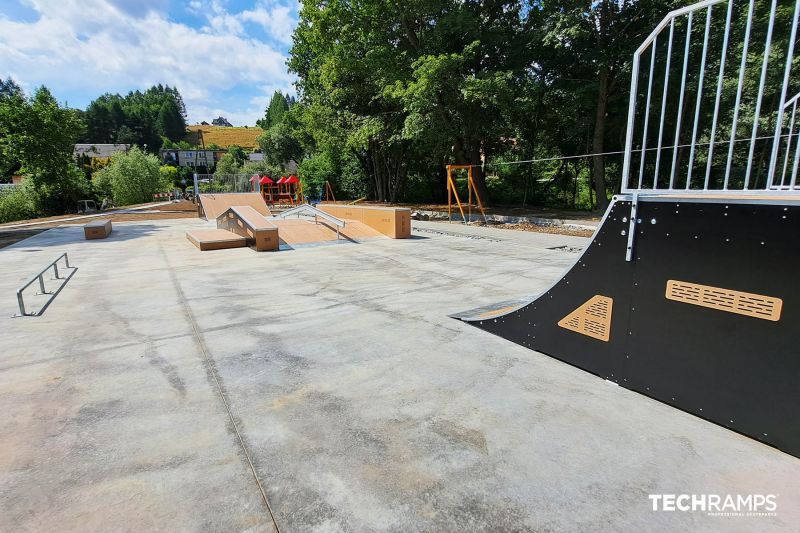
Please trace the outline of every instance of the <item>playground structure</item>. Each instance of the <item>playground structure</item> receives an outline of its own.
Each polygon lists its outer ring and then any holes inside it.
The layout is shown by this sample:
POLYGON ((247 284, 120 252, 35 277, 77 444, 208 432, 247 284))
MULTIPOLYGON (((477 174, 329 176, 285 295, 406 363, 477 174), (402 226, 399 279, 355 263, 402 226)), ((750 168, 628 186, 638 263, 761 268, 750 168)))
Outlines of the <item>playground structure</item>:
POLYGON ((194 190, 198 191, 198 195, 246 193, 258 193, 266 205, 279 208, 290 207, 303 203, 304 193, 301 180, 295 175, 283 176, 276 180, 267 175, 221 174, 194 174, 194 190))
POLYGON ((202 251, 243 247, 248 246, 257 251, 279 251, 281 244, 291 247, 296 245, 339 241, 343 238, 348 241, 386 237, 396 239, 407 238, 411 235, 410 210, 403 208, 386 208, 366 206, 343 206, 319 204, 315 207, 308 204, 301 204, 277 214, 273 215, 260 192, 245 193, 201 194, 198 200, 198 213, 200 217, 216 223, 216 229, 193 229, 186 232, 187 239, 202 251), (299 218, 311 216, 312 220, 299 218))
POLYGON ((479 208, 485 222, 487 222, 483 204, 473 178, 473 165, 446 165, 447 177, 448 216, 448 220, 452 221, 452 202, 454 198, 464 223, 472 220, 473 194, 478 204, 474 206, 479 208), (454 177, 454 173, 458 170, 467 170, 467 192, 468 196, 466 204, 462 204, 458 192, 454 177), (464 207, 467 207, 467 216, 464 212, 464 207))
POLYGON ((796 236, 800 228, 800 188, 796 182, 800 150, 795 119, 800 92, 790 97, 790 78, 800 7, 796 2, 789 21, 777 21, 775 2, 771 5, 763 55, 758 70, 759 87, 753 101, 746 101, 747 51, 753 42, 754 2, 740 12, 731 0, 709 0, 669 13, 634 55, 622 190, 612 201, 590 244, 571 269, 538 297, 505 302, 453 315, 462 321, 590 372, 616 384, 648 396, 800 457, 800 429, 794 412, 800 400, 800 369, 795 326, 800 318, 800 293, 795 280, 800 251, 796 236), (712 19, 721 15, 725 21, 714 99, 704 99, 702 88, 709 56, 712 19), (694 92, 687 89, 693 24, 702 28, 703 39, 694 92), (765 109, 765 83, 770 68, 782 69, 775 77, 783 80, 774 109, 765 109), (681 30, 685 38, 680 76, 670 77, 673 38, 681 30), (741 43, 744 51, 734 76, 725 76, 726 55, 741 43), (719 107, 725 83, 737 87, 735 105, 730 114, 719 107), (667 33, 664 77, 656 73, 657 47, 667 33), (742 43, 733 42, 731 19, 740 13, 745 31, 742 43), (780 23, 790 36, 782 50, 771 36, 780 23), (677 114, 667 109, 668 88, 680 98, 677 114), (640 58, 650 52, 647 82, 640 80, 640 58), (713 109, 711 123, 702 123, 701 110, 713 109), (751 129, 743 140, 736 137, 744 122, 751 129), (730 139, 717 142, 717 135, 729 128, 730 139), (773 129, 768 138, 759 135, 759 126, 773 129), (769 154, 759 169, 755 153, 769 154), (692 141, 680 145, 684 128, 692 141), (742 121, 741 112, 751 109, 754 115, 742 121), (653 79, 663 80, 663 88, 654 87, 653 79), (720 15, 713 7, 726 6, 720 15), (771 56, 784 61, 769 63, 771 56), (648 138, 658 140, 651 148, 648 138), (710 143, 698 142, 706 135, 710 143))
POLYGON ((325 195, 325 203, 336 203, 336 199, 332 189, 331 184, 327 181, 326 180, 324 185, 325 195))

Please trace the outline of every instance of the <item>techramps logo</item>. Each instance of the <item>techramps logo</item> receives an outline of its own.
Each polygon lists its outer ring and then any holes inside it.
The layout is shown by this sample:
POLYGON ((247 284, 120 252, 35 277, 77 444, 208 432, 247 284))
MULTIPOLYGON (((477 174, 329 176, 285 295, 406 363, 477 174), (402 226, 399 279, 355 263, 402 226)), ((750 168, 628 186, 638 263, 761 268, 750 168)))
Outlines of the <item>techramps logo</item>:
POLYGON ((649 494, 648 497, 651 502, 653 512, 697 512, 704 513, 709 516, 730 517, 772 517, 777 516, 777 495, 773 494, 668 494, 649 494))

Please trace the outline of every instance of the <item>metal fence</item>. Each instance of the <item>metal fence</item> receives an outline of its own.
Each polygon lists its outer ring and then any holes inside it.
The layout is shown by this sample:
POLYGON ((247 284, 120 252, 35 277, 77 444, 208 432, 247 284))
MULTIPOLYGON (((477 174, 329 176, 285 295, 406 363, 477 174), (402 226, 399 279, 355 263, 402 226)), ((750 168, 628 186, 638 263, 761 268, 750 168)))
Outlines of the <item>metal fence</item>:
POLYGON ((755 0, 707 0, 669 13, 636 51, 633 58, 622 188, 623 193, 663 193, 705 191, 756 194, 762 192, 795 193, 797 168, 800 151, 796 119, 798 98, 796 84, 791 79, 800 6, 800 0, 779 4, 777 0, 756 4, 755 0))
POLYGON ((194 174, 195 194, 227 193, 260 192, 259 179, 251 179, 253 175, 247 174, 194 174))

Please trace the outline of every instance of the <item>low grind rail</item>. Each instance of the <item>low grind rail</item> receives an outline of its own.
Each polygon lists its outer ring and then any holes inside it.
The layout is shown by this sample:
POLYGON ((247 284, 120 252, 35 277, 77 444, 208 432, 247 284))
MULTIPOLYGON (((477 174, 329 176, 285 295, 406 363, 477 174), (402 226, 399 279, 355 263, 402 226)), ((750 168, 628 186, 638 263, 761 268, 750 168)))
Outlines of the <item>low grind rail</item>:
POLYGON ((16 292, 19 309, 19 315, 14 316, 40 316, 61 290, 77 269, 69 264, 68 254, 64 251, 60 256, 50 263, 37 274, 32 277, 20 288, 16 292), (27 312, 24 304, 23 291, 37 281, 39 282, 40 294, 50 294, 50 297, 39 312, 27 312), (55 275, 54 279, 63 279, 64 281, 54 292, 47 292, 44 281, 44 274, 52 268, 55 275), (58 263, 63 258, 66 269, 72 269, 71 273, 65 277, 59 276, 58 263))

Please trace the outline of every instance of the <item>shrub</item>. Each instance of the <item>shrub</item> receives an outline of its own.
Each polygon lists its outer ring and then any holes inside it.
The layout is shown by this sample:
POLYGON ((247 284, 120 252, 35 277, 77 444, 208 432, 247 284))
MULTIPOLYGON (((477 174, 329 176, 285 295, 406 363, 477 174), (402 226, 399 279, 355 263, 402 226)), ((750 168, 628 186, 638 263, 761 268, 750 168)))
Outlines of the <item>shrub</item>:
POLYGON ((99 171, 94 177, 94 185, 97 190, 106 194, 110 191, 116 205, 127 205, 152 201, 154 193, 169 191, 172 187, 172 183, 168 181, 161 172, 159 160, 156 156, 146 154, 137 147, 134 147, 126 153, 118 153, 113 156, 110 164, 99 171))
POLYGON ((320 196, 324 197, 324 185, 326 181, 333 183, 337 177, 337 167, 336 163, 328 152, 322 152, 310 158, 302 161, 298 167, 297 173, 303 184, 303 189, 306 195, 311 196, 320 196))
POLYGON ((22 186, 18 186, 0 191, 0 223, 6 223, 35 217, 37 213, 32 199, 29 195, 27 188, 22 186))

